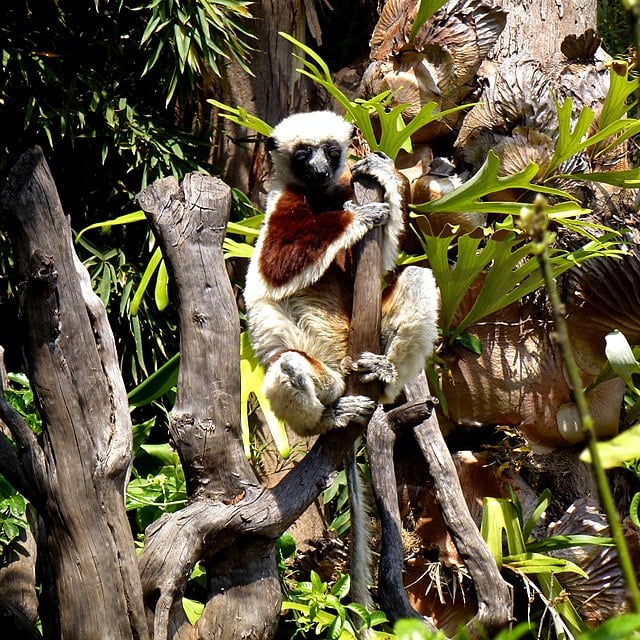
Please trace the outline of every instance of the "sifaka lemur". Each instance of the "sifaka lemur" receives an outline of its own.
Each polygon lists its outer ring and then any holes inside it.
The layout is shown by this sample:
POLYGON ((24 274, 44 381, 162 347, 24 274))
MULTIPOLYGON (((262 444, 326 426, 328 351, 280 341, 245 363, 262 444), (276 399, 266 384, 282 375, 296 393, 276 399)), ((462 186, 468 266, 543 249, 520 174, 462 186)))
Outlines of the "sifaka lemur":
POLYGON ((384 289, 382 303, 381 354, 363 353, 353 363, 346 357, 350 321, 352 288, 347 267, 351 248, 374 226, 382 226, 382 265, 385 276, 393 272, 404 227, 401 193, 392 161, 382 153, 372 153, 351 168, 352 178, 366 173, 384 187, 384 203, 353 204, 349 175, 345 171, 348 148, 354 133, 353 125, 331 111, 319 111, 290 115, 274 128, 268 144, 273 166, 272 188, 268 195, 264 223, 248 269, 245 292, 248 325, 254 350, 266 370, 264 391, 275 414, 302 436, 314 435, 354 422, 365 423, 375 406, 366 396, 344 396, 346 375, 355 370, 364 382, 379 379, 382 385, 381 403, 393 402, 406 384, 414 379, 433 350, 437 334, 438 295, 430 269, 409 266, 384 289))

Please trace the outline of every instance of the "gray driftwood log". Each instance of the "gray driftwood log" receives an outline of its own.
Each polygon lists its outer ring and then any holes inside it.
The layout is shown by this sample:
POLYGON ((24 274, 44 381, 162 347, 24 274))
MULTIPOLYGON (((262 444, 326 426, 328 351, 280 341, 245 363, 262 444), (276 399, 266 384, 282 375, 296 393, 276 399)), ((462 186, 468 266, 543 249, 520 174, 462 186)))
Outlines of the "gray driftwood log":
POLYGON ((1 199, 13 246, 23 328, 22 340, 33 389, 43 420, 43 436, 39 440, 3 398, 0 402, 0 417, 18 447, 12 453, 4 436, 0 437, 0 469, 34 505, 40 517, 39 553, 44 575, 40 610, 45 637, 78 638, 147 638, 136 557, 124 505, 124 489, 132 456, 132 431, 126 394, 118 366, 113 338, 102 303, 92 291, 88 274, 73 251, 71 232, 60 203, 52 176, 39 147, 26 152, 12 169, 1 199))

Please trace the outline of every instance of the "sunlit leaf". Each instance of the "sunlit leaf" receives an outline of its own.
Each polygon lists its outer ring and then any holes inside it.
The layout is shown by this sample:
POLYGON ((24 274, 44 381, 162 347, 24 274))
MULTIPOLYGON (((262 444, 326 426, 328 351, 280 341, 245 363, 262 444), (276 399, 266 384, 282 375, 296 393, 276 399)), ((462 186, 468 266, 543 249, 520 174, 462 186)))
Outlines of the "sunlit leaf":
POLYGON ((251 393, 255 396, 262 410, 265 421, 279 453, 283 458, 287 458, 290 453, 289 442, 284 423, 277 418, 270 408, 270 404, 263 392, 264 370, 255 356, 247 332, 243 332, 240 337, 241 403, 241 426, 243 443, 247 457, 250 457, 250 445, 248 411, 248 405, 251 393))
MULTIPOLYGON (((596 443, 601 461, 604 468, 611 468, 622 465, 625 462, 640 458, 640 423, 624 431, 608 441, 596 443)), ((580 460, 587 463, 591 464, 591 456, 589 450, 585 449, 580 456, 580 460)))

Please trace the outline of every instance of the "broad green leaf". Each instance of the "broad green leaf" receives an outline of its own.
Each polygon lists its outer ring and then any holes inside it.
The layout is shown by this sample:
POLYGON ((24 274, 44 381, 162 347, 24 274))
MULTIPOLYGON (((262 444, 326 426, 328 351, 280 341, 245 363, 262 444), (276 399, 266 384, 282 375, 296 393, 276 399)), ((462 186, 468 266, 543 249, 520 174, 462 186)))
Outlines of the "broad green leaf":
POLYGON ((499 498, 485 497, 483 501, 483 513, 480 532, 487 544, 499 568, 503 566, 503 535, 506 536, 507 548, 511 556, 525 553, 525 544, 517 515, 512 503, 508 500, 499 498))
POLYGON ((435 634, 431 631, 428 628, 421 620, 412 618, 405 618, 397 621, 394 625, 393 630, 398 640, 445 640, 448 638, 442 630, 435 634))
MULTIPOLYGON (((620 433, 610 440, 605 442, 598 442, 597 445, 599 454, 603 467, 607 469, 622 465, 625 462, 640 458, 640 423, 620 433)), ((591 456, 589 450, 585 449, 580 456, 580 460, 586 463, 591 463, 591 456)))
POLYGON ((548 552, 578 546, 587 546, 591 545, 604 546, 614 546, 613 538, 596 536, 574 534, 576 535, 562 535, 550 536, 541 540, 529 541, 527 544, 527 550, 533 552, 548 552))
POLYGON ((141 445, 141 449, 161 463, 165 467, 172 467, 179 463, 179 456, 177 452, 169 443, 153 444, 148 443, 141 445))
POLYGON ((588 107, 583 107, 572 129, 572 122, 573 102, 567 97, 561 106, 556 102, 556 107, 558 119, 558 136, 554 153, 545 173, 546 176, 550 176, 563 162, 580 152, 585 146, 584 139, 595 116, 594 112, 588 107))
POLYGON ((289 442, 284 423, 277 418, 270 408, 270 404, 263 392, 264 370, 262 366, 258 361, 252 349, 248 333, 244 331, 240 337, 241 405, 241 423, 242 439, 246 456, 250 457, 250 445, 248 411, 248 405, 251 393, 255 396, 262 410, 265 421, 279 453, 283 458, 287 458, 290 454, 289 442))
POLYGON ((195 625, 202 615, 204 608, 204 604, 200 602, 184 597, 182 599, 183 608, 188 620, 191 625, 195 625))
POLYGON ((640 501, 640 492, 636 492, 633 497, 629 509, 630 517, 632 521, 636 527, 640 528, 640 519, 639 515, 640 501))
POLYGON ((180 354, 176 354, 171 358, 156 371, 128 393, 128 398, 130 406, 141 406, 149 403, 164 395, 176 386, 178 378, 180 354))
POLYGON ((249 259, 253 256, 254 248, 251 244, 244 242, 239 242, 227 237, 223 241, 223 250, 225 258, 245 258, 249 259))
POLYGON ((596 629, 588 631, 580 636, 580 640, 631 640, 640 638, 640 613, 627 613, 605 621, 596 629))
POLYGON ((629 97, 633 97, 640 86, 640 80, 637 78, 628 79, 628 63, 621 60, 615 60, 610 63, 609 88, 602 107, 599 119, 599 128, 603 129, 623 118, 635 103, 629 104, 629 97))
MULTIPOLYGON (((500 166, 500 161, 497 155, 490 150, 484 163, 471 178, 455 189, 438 199, 410 207, 417 213, 440 213, 464 212, 471 213, 476 212, 499 213, 518 215, 523 204, 515 202, 482 202, 481 199, 490 194, 509 189, 522 189, 555 196, 564 200, 561 204, 564 210, 569 209, 576 215, 584 212, 583 208, 573 202, 573 198, 566 192, 532 183, 533 179, 538 175, 539 169, 537 164, 531 163, 524 169, 516 174, 500 177, 498 173, 500 166)), ((549 207, 548 211, 553 211, 556 207, 549 207)))

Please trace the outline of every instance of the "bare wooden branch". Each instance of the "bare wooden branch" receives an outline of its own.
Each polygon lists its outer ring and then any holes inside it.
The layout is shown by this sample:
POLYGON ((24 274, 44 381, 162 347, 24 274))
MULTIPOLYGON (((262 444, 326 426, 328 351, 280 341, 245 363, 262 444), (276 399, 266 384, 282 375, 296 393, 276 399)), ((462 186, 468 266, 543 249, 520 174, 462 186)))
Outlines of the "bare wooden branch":
MULTIPOLYGON (((378 596, 381 607, 392 621, 407 617, 422 617, 411 605, 404 586, 403 577, 404 560, 401 519, 399 510, 395 468, 393 457, 394 446, 396 437, 388 422, 388 416, 379 408, 374 414, 368 426, 367 439, 370 465, 375 498, 381 526, 381 548, 378 575, 378 596)), ((429 625, 435 631, 435 626, 429 625)))
MULTIPOLYGON (((452 459, 439 427, 435 412, 428 419, 414 429, 414 433, 428 466, 429 472, 433 480, 434 491, 446 525, 451 534, 457 549, 465 564, 473 580, 478 600, 478 610, 476 618, 468 624, 472 632, 477 620, 486 630, 493 631, 506 626, 512 618, 512 595, 510 587, 501 576, 495 561, 469 513, 452 459)), ((430 396, 426 377, 423 372, 412 384, 407 386, 405 391, 408 398, 413 399, 430 396)))
POLYGON ((46 570, 54 579, 55 587, 40 599, 44 631, 52 636, 73 637, 147 638, 146 625, 140 599, 140 585, 136 558, 124 504, 124 489, 131 460, 131 425, 127 400, 103 306, 78 277, 79 266, 74 255, 69 225, 64 215, 50 171, 39 148, 26 152, 12 169, 0 201, 7 214, 20 289, 25 353, 30 366, 32 386, 43 417, 42 452, 20 426, 13 431, 23 436, 23 446, 29 448, 30 464, 34 476, 45 475, 35 485, 34 504, 38 507, 45 530, 46 547, 40 550, 46 570))
MULTIPOLYGON (((162 248, 171 281, 173 299, 179 313, 181 359, 177 399, 170 418, 170 429, 183 466, 191 503, 181 511, 161 519, 149 529, 140 562, 141 577, 150 626, 156 640, 170 637, 177 628, 180 638, 202 637, 205 628, 207 637, 232 638, 249 636, 255 619, 263 619, 268 629, 276 622, 280 599, 273 542, 269 542, 272 553, 259 555, 261 562, 245 550, 256 548, 253 530, 268 520, 272 530, 278 519, 276 503, 258 482, 244 454, 240 437, 239 323, 236 303, 221 251, 230 209, 230 189, 220 179, 192 172, 180 186, 172 177, 156 182, 138 196, 162 248), (206 561, 209 596, 198 629, 186 623, 181 601, 191 569, 198 560, 206 561), (230 610, 250 609, 256 618, 245 616, 229 617, 230 610), (251 588, 254 584, 269 585, 273 598, 251 588), (232 572, 225 564, 231 556, 238 560, 232 572)), ((274 541, 278 534, 261 539, 274 541)))

